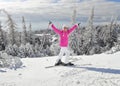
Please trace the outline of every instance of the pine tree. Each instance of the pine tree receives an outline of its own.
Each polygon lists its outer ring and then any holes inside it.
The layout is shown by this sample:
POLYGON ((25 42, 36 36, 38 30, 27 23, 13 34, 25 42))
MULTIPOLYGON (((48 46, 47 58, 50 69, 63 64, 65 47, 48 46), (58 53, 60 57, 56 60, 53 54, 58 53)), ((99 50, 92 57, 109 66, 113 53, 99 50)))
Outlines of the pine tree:
POLYGON ((32 26, 30 22, 29 27, 28 36, 28 40, 32 45, 32 26))
POLYGON ((107 41, 109 44, 109 48, 110 48, 114 45, 114 41, 117 41, 117 33, 115 27, 114 27, 116 22, 116 18, 112 16, 111 19, 111 21, 109 25, 108 26, 109 32, 109 36, 107 37, 109 37, 107 41))
POLYGON ((34 53, 33 47, 30 43, 26 43, 26 48, 27 56, 30 57, 34 57, 35 56, 34 53))
POLYGON ((76 5, 74 5, 73 10, 71 21, 73 22, 71 22, 73 26, 76 22, 76 13, 77 15, 76 5))
POLYGON ((93 25, 94 11, 94 6, 91 11, 91 14, 89 18, 88 19, 88 24, 87 24, 85 32, 83 36, 84 44, 85 54, 90 54, 89 51, 93 48, 94 44, 94 38, 95 32, 94 34, 95 28, 94 30, 93 25))
POLYGON ((34 48, 35 56, 38 57, 41 55, 40 50, 40 45, 37 43, 36 42, 34 48))
POLYGON ((21 44, 21 32, 17 32, 16 43, 19 47, 21 44))
POLYGON ((23 44, 21 44, 19 48, 18 58, 19 57, 23 58, 27 57, 26 46, 23 44))
POLYGON ((4 37, 2 28, 1 21, 0 22, 0 51, 5 49, 5 45, 4 41, 5 37, 4 37))
POLYGON ((29 27, 29 33, 31 39, 32 30, 32 26, 30 22, 29 27))
POLYGON ((20 35, 22 35, 21 40, 22 44, 24 44, 24 46, 27 42, 27 34, 25 21, 24 17, 22 17, 23 30, 22 34, 20 35))
POLYGON ((87 27, 86 28, 88 29, 92 29, 93 28, 93 24, 94 14, 94 6, 91 11, 91 14, 87 22, 87 27))
POLYGON ((9 44, 13 44, 12 45, 16 43, 15 36, 16 38, 15 33, 15 32, 16 27, 17 29, 16 24, 11 17, 11 16, 7 11, 3 10, 3 11, 7 16, 7 23, 6 27, 7 27, 9 31, 8 36, 9 44))
MULTIPOLYGON (((69 50, 71 50, 73 52, 72 50, 75 50, 76 48, 76 44, 77 42, 76 37, 76 33, 75 32, 77 31, 74 31, 70 36, 70 46, 69 44, 70 48, 73 48, 69 50)), ((76 17, 77 11, 76 10, 76 6, 74 4, 73 8, 73 12, 71 18, 71 23, 73 26, 76 22, 76 17)))

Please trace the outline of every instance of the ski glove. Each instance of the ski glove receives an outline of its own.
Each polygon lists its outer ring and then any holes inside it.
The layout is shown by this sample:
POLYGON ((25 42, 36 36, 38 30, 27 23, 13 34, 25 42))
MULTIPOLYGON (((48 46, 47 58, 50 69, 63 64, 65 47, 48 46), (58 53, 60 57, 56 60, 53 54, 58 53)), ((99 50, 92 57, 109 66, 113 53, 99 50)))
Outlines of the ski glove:
POLYGON ((50 22, 49 20, 49 25, 52 24, 51 20, 50 22))
POLYGON ((78 27, 80 24, 82 23, 78 23, 78 27))

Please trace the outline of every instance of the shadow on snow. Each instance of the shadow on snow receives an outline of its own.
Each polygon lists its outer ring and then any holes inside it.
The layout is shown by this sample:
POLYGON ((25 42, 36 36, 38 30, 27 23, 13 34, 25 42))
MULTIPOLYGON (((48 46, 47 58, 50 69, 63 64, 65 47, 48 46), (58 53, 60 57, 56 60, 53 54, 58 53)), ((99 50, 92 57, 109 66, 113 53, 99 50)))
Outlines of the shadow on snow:
POLYGON ((91 71, 99 72, 106 73, 119 74, 120 74, 120 69, 115 69, 107 68, 103 68, 91 67, 77 67, 79 66, 73 68, 81 68, 91 71))

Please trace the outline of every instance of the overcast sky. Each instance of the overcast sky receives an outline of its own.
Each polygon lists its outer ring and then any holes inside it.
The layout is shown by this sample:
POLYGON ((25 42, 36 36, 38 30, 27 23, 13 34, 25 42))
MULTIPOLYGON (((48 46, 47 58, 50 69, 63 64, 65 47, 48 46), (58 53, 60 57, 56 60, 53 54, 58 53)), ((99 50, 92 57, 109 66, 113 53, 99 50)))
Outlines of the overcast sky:
MULTIPOLYGON (((12 16, 14 20, 15 21, 16 21, 19 28, 20 30, 21 26, 21 17, 24 16, 26 20, 27 25, 31 22, 34 30, 39 29, 46 29, 48 26, 48 22, 49 20, 54 21, 52 22, 56 24, 56 26, 61 27, 63 23, 64 24, 67 24, 65 25, 71 26, 71 19, 73 8, 75 5, 77 9, 77 22, 81 22, 84 25, 86 22, 91 12, 92 7, 95 7, 95 17, 94 22, 109 22, 111 16, 118 16, 118 20, 120 20, 120 1, 118 0, 0 0, 0 9, 4 9, 9 12, 12 16)), ((4 13, 0 13, 0 20, 3 21, 3 25, 6 19, 4 13)))

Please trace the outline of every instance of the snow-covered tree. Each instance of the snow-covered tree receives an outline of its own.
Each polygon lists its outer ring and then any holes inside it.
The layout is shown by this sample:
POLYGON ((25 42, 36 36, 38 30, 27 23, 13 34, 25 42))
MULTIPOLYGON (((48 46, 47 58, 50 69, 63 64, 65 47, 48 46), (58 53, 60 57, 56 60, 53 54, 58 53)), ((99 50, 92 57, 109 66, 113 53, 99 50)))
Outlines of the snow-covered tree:
MULTIPOLYGON (((75 50, 76 49, 76 45, 78 47, 76 44, 78 43, 76 39, 76 31, 74 31, 70 36, 70 45, 69 45, 71 49, 72 47, 71 51, 72 49, 75 50)), ((71 19, 71 23, 73 26, 76 22, 76 16, 77 14, 76 5, 73 6, 73 11, 71 19)))
POLYGON ((85 52, 86 54, 90 54, 89 51, 93 48, 94 44, 94 40, 93 36, 94 38, 96 34, 95 32, 94 34, 95 30, 93 26, 94 10, 94 6, 91 11, 91 14, 88 20, 88 23, 86 27, 85 33, 83 34, 84 48, 85 50, 86 48, 85 52))
POLYGON ((37 43, 35 43, 34 50, 36 58, 37 57, 41 56, 40 49, 40 45, 37 43))
POLYGON ((76 5, 74 5, 73 10, 71 21, 71 22, 73 26, 76 22, 76 13, 77 15, 76 5))
POLYGON ((29 27, 29 35, 31 39, 32 31, 32 26, 30 22, 29 27))
POLYGON ((3 34, 1 22, 0 20, 0 40, 1 42, 3 38, 3 34))
POLYGON ((45 40, 45 36, 43 36, 42 38, 41 36, 40 43, 40 49, 41 51, 44 47, 45 40))
POLYGON ((50 50, 52 55, 58 55, 60 50, 60 48, 58 42, 53 43, 50 47, 50 50))
POLYGON ((21 32, 16 32, 17 37, 16 38, 16 45, 19 46, 21 45, 21 32))
POLYGON ((4 34, 2 29, 1 20, 0 22, 0 51, 5 49, 5 45, 4 40, 5 38, 3 34, 4 34))
POLYGON ((94 14, 94 6, 91 11, 91 14, 87 22, 87 27, 86 28, 88 29, 92 29, 93 28, 93 24, 94 14))
POLYGON ((19 47, 15 44, 13 45, 9 44, 6 48, 5 51, 8 55, 17 56, 19 51, 19 47))
POLYGON ((46 50, 45 48, 46 52, 47 57, 48 56, 52 56, 52 54, 49 46, 47 44, 46 50))
POLYGON ((11 17, 11 16, 7 11, 3 10, 3 11, 7 16, 7 22, 6 27, 7 27, 9 31, 8 32, 8 36, 9 44, 13 44, 12 45, 16 43, 15 36, 16 38, 15 34, 15 30, 17 25, 16 24, 11 17))
POLYGON ((27 42, 27 34, 25 21, 24 17, 22 17, 23 30, 22 35, 21 33, 22 38, 21 36, 21 42, 25 45, 27 42))
POLYGON ((4 52, 0 52, 0 67, 6 67, 11 69, 15 69, 16 71, 16 69, 21 67, 22 66, 22 62, 19 57, 14 57, 10 55, 8 55, 8 54, 4 52))
POLYGON ((18 56, 22 58, 23 58, 27 57, 26 48, 27 47, 23 44, 21 44, 19 48, 19 51, 18 56))
POLYGON ((17 56, 19 52, 19 48, 15 43, 13 46, 14 52, 14 56, 17 56))
POLYGON ((114 24, 116 24, 117 26, 118 22, 118 16, 115 16, 114 20, 114 24))
POLYGON ((44 53, 43 49, 44 51, 45 38, 45 36, 43 36, 37 39, 40 41, 36 41, 34 51, 35 51, 35 55, 38 56, 44 56, 43 53, 44 53))
POLYGON ((28 40, 32 45, 32 39, 33 41, 32 36, 32 24, 30 22, 29 27, 28 36, 28 40))
POLYGON ((34 57, 35 55, 34 56, 34 51, 33 46, 29 43, 26 44, 26 48, 27 56, 30 57, 34 57))

